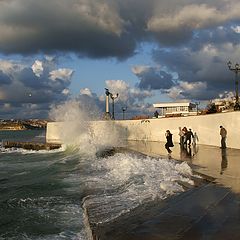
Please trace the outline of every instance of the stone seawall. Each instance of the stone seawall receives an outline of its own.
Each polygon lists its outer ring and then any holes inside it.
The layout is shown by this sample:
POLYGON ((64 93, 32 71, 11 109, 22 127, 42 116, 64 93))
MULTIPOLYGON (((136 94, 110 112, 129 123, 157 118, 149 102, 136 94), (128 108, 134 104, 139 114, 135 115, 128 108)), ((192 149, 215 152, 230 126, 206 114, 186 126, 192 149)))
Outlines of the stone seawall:
MULTIPOLYGON (((166 118, 156 119, 134 120, 99 121, 95 121, 91 122, 92 129, 98 129, 105 128, 109 125, 112 129, 113 125, 118 128, 118 132, 121 131, 121 138, 124 138, 128 140, 161 141, 165 141, 165 132, 168 128, 173 134, 173 139, 176 145, 179 141, 178 131, 179 127, 184 127, 191 128, 193 132, 196 132, 199 140, 197 144, 201 144, 215 146, 220 146, 220 137, 219 133, 220 129, 219 126, 222 125, 228 130, 227 141, 227 147, 240 149, 240 141, 238 140, 240 136, 240 112, 229 112, 227 113, 222 113, 194 116, 184 117, 166 118)), ((66 127, 66 123, 52 122, 47 124, 47 134, 46 138, 48 143, 62 143, 62 139, 61 135, 64 127, 66 127)), ((68 124, 68 128, 70 128, 72 124, 68 124)))

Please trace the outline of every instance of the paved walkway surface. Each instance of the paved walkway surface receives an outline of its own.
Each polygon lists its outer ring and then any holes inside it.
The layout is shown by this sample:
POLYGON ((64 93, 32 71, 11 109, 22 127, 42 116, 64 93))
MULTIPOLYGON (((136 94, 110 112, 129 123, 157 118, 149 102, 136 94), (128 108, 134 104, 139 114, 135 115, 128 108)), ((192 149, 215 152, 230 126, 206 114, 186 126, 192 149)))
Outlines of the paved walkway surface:
MULTIPOLYGON (((172 149, 171 157, 178 160, 187 161, 196 171, 210 176, 216 178, 216 182, 221 184, 227 187, 231 187, 232 192, 240 193, 240 150, 236 149, 220 149, 220 147, 201 145, 197 145, 185 148, 181 148, 179 144, 175 144, 175 145, 172 149)), ((149 155, 154 156, 162 156, 167 159, 169 156, 164 146, 165 143, 152 142, 133 141, 129 143, 130 148, 149 155)))
POLYGON ((191 165, 195 171, 208 175, 214 178, 215 182, 209 182, 197 188, 192 189, 178 196, 161 203, 157 203, 153 206, 146 206, 131 219, 131 217, 119 219, 119 221, 111 225, 111 227, 106 226, 98 231, 98 235, 101 240, 105 239, 124 240, 154 240, 197 239, 236 240, 240 239, 240 150, 232 149, 221 150, 220 148, 208 146, 196 146, 185 149, 181 149, 179 145, 174 147, 171 156, 168 156, 163 143, 151 142, 130 142, 130 148, 149 155, 156 156, 170 157, 179 160, 186 161, 191 165))

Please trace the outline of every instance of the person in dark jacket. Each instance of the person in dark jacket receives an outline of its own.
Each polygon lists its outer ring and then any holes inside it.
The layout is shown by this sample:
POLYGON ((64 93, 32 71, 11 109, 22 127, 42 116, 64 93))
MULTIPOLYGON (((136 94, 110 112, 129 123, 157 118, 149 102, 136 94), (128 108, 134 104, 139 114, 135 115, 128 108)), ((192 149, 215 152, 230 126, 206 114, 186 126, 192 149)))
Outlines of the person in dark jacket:
POLYGON ((185 144, 189 143, 188 144, 190 147, 191 144, 191 139, 195 137, 194 136, 190 128, 186 133, 186 139, 184 143, 185 144))
POLYGON ((173 145, 172 136, 171 132, 168 130, 167 130, 165 135, 167 140, 166 144, 165 145, 166 150, 167 148, 168 153, 171 153, 172 151, 171 152, 170 147, 171 147, 175 146, 173 145))
POLYGON ((226 148, 226 144, 227 130, 222 126, 220 126, 220 130, 221 140, 221 148, 224 149, 226 148))

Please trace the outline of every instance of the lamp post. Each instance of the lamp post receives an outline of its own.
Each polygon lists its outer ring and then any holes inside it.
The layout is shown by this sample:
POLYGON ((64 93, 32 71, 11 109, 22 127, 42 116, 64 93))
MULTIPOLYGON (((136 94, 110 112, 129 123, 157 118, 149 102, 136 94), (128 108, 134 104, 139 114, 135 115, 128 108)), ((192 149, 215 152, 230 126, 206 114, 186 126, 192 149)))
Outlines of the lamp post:
POLYGON ((114 107, 114 102, 117 97, 118 97, 118 93, 114 95, 115 94, 110 93, 110 96, 112 100, 112 119, 115 120, 114 107))
POLYGON ((198 116, 198 109, 199 111, 198 105, 199 107, 200 102, 195 102, 196 106, 197 114, 198 116))
POLYGON ((105 88, 106 102, 106 108, 105 112, 104 119, 109 120, 111 118, 109 110, 109 96, 111 96, 111 92, 110 94, 109 89, 105 88))
POLYGON ((125 118, 125 112, 127 109, 127 107, 122 107, 123 117, 123 121, 125 118))
POLYGON ((238 72, 240 72, 240 66, 237 62, 234 67, 231 62, 230 60, 227 64, 230 71, 236 72, 235 73, 235 83, 236 99, 234 107, 234 111, 239 111, 240 109, 239 101, 238 88, 238 72))

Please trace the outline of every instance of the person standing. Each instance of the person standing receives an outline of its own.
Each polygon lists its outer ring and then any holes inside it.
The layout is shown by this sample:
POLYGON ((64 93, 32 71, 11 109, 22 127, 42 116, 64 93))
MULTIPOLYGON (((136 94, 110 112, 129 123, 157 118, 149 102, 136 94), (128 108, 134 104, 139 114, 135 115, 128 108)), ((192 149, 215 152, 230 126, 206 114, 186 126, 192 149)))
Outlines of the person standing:
POLYGON ((221 140, 221 148, 224 149, 226 148, 226 144, 227 130, 222 126, 220 126, 220 130, 221 140))
POLYGON ((185 126, 182 130, 183 134, 184 134, 183 139, 183 144, 185 144, 186 138, 187 133, 188 131, 186 127, 185 126))
POLYGON ((169 150, 171 149, 169 148, 174 146, 172 140, 172 135, 170 131, 171 130, 167 130, 165 134, 167 141, 165 145, 166 150, 167 148, 168 153, 171 153, 173 151, 169 150))
POLYGON ((193 137, 193 145, 196 145, 197 144, 197 140, 198 142, 199 140, 198 136, 196 132, 194 132, 193 137))
POLYGON ((179 143, 181 146, 182 147, 184 143, 184 133, 181 127, 179 127, 179 133, 178 134, 180 138, 180 142, 179 143))
POLYGON ((184 143, 185 144, 189 143, 188 144, 190 147, 191 144, 191 139, 195 137, 194 136, 190 128, 186 133, 186 139, 184 143))
POLYGON ((158 118, 159 114, 158 111, 155 111, 154 113, 154 117, 157 118, 158 118))

